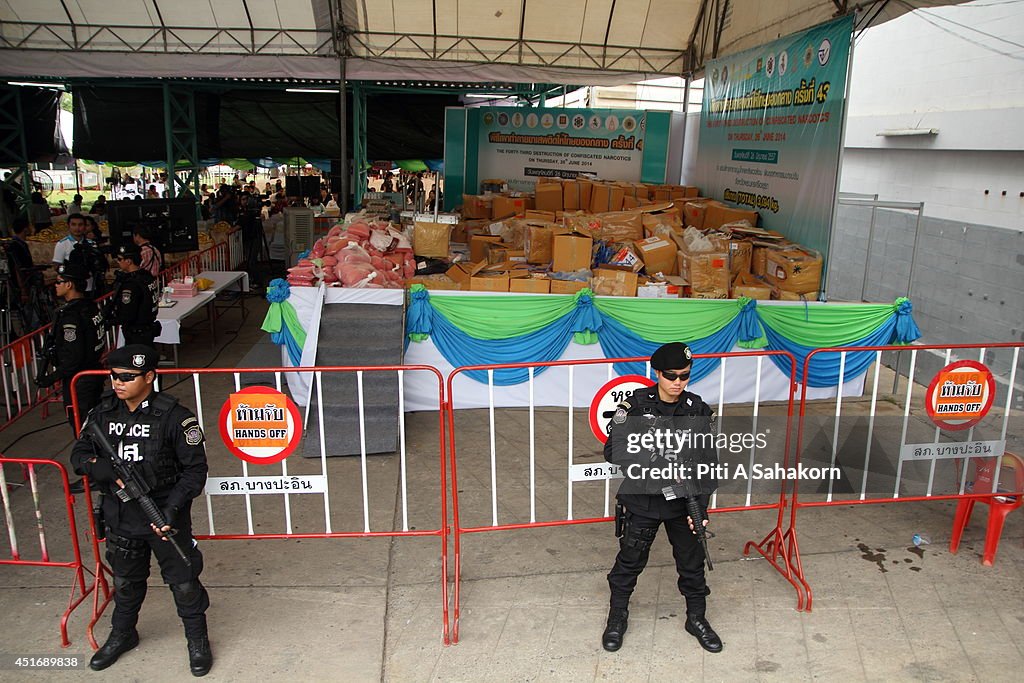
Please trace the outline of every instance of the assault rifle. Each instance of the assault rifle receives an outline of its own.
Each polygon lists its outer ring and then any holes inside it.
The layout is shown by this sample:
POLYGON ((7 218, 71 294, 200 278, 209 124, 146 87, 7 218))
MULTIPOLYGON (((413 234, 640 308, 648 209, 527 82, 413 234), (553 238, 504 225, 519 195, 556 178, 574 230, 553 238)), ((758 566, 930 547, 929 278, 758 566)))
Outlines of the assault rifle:
MULTIPOLYGON (((152 524, 158 529, 170 525, 149 494, 150 487, 136 471, 132 463, 119 457, 97 422, 89 422, 84 430, 100 448, 102 454, 110 460, 113 470, 122 483, 122 488, 116 491, 117 497, 123 502, 136 501, 152 524)), ((187 567, 192 563, 175 538, 176 530, 171 529, 162 534, 172 545, 187 567)))

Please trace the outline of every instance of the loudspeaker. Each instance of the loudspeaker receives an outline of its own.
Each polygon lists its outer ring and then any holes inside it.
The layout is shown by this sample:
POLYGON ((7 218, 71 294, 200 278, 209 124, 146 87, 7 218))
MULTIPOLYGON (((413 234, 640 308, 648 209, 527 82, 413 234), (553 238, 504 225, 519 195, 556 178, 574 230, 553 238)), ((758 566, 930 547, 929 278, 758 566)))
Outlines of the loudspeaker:
POLYGON ((177 198, 175 199, 160 199, 109 201, 107 217, 112 248, 115 252, 122 243, 132 243, 132 232, 137 225, 147 225, 152 229, 153 241, 163 253, 173 253, 198 250, 198 231, 195 200, 190 198, 177 198))
POLYGON ((285 189, 287 197, 297 197, 302 195, 299 176, 286 176, 285 181, 285 189))
POLYGON ((320 197, 320 192, 321 178, 318 176, 301 176, 301 197, 320 197))

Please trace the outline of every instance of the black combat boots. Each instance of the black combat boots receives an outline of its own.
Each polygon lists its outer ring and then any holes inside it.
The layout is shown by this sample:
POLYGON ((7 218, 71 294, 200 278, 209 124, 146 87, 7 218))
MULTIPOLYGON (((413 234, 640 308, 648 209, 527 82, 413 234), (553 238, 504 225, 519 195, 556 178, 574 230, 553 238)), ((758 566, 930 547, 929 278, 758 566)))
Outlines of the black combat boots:
POLYGON ((190 670, 193 676, 199 677, 204 676, 210 671, 213 661, 211 646, 207 635, 199 635, 187 638, 187 646, 189 658, 190 670))
POLYGON ((100 649, 96 651, 90 660, 89 666, 92 670, 99 671, 106 669, 115 663, 121 655, 136 647, 139 643, 139 637, 137 632, 134 628, 129 631, 113 630, 106 641, 100 649))
POLYGON ((723 644, 720 638, 703 615, 696 615, 692 616, 688 615, 686 619, 684 627, 686 631, 695 637, 703 648, 708 651, 714 653, 722 652, 723 644))
POLYGON ((612 652, 619 650, 622 646, 623 636, 628 627, 628 610, 623 608, 611 608, 608 615, 607 624, 602 637, 602 644, 605 650, 612 652))

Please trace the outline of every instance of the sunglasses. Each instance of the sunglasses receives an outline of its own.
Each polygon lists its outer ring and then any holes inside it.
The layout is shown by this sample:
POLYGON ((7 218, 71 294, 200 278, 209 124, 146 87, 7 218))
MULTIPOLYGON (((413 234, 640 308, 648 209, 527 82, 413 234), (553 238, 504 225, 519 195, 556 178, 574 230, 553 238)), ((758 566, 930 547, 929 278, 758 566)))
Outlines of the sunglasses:
POLYGON ((663 370, 661 373, 662 377, 669 381, 682 380, 688 380, 691 374, 689 370, 679 373, 675 373, 671 371, 663 370))
POLYGON ((144 375, 145 373, 122 372, 110 371, 111 379, 126 383, 134 381, 135 379, 144 375))

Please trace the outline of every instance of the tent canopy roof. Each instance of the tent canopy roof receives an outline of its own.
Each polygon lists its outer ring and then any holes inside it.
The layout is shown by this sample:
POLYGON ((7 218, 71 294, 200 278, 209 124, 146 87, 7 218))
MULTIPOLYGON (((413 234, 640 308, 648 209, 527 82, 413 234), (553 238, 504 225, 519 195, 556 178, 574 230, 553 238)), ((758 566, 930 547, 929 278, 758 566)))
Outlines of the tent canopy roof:
MULTIPOLYGON (((663 76, 699 73, 708 60, 733 54, 854 10, 849 0, 544 0, 400 0, 368 3, 361 0, 97 0, 0 0, 0 75, 11 77, 172 77, 245 78, 273 77, 339 80, 343 76, 338 57, 345 57, 344 78, 362 80, 418 80, 615 84, 663 76)), ((861 25, 889 20, 917 6, 956 4, 957 0, 915 0, 911 2, 861 1, 861 25)))

